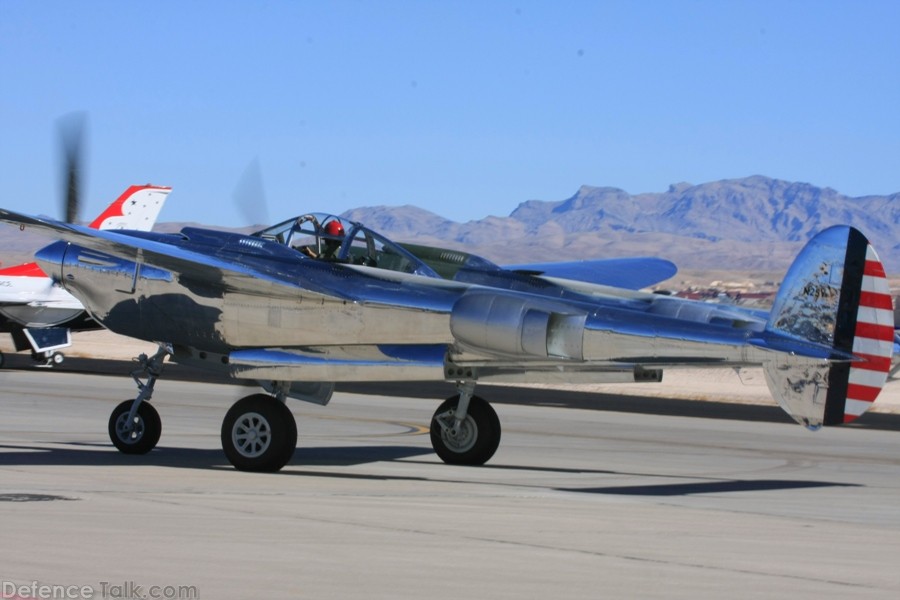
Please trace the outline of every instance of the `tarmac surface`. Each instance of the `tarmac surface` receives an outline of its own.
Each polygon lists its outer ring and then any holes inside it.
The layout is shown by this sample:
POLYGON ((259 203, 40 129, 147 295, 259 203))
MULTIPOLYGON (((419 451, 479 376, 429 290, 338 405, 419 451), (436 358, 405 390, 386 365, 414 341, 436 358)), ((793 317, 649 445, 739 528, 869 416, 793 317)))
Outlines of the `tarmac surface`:
POLYGON ((25 355, 9 355, 0 377, 0 597, 37 597, 41 584, 82 597, 273 598, 793 598, 895 598, 900 590, 900 414, 866 414, 857 425, 810 432, 791 422, 774 406, 578 391, 528 390, 483 386, 478 393, 494 403, 504 428, 500 449, 489 464, 479 468, 444 466, 432 452, 426 429, 439 400, 453 392, 449 385, 342 385, 327 408, 289 401, 301 434, 292 462, 277 474, 242 473, 230 468, 219 446, 220 421, 233 401, 254 392, 172 364, 157 385, 153 401, 164 421, 159 447, 146 456, 124 456, 113 449, 106 432, 110 410, 135 392, 127 361, 70 358, 60 369, 34 369, 25 355))

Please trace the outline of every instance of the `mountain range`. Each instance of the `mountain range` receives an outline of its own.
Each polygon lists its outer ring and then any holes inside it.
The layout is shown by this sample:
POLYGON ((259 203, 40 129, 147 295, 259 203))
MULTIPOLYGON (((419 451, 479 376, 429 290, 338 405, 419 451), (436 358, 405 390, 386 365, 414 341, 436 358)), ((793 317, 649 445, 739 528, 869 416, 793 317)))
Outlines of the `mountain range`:
MULTIPOLYGON (((682 269, 784 272, 804 243, 819 231, 834 224, 852 224, 868 236, 890 274, 900 274, 900 193, 884 196, 847 197, 830 188, 757 176, 692 185, 688 183, 673 184, 664 192, 632 195, 618 188, 582 185, 572 197, 557 201, 529 200, 518 205, 507 217, 491 216, 461 224, 412 205, 360 207, 341 215, 363 223, 393 239, 466 250, 502 264, 630 256, 660 256, 673 261, 682 269)), ((0 231, 0 259, 5 266, 31 259, 29 254, 46 242, 45 238, 3 227, 0 231)), ((184 223, 158 223, 157 231, 178 231, 184 223)), ((324 208, 309 206, 310 212, 324 208)))
POLYGON ((589 258, 646 255, 662 256, 674 261, 680 268, 784 271, 805 242, 822 229, 838 224, 853 225, 867 235, 891 273, 900 273, 900 193, 884 196, 847 197, 830 188, 757 176, 694 185, 687 183, 672 184, 665 192, 632 195, 618 188, 583 186, 570 198, 558 201, 529 200, 520 204, 506 217, 491 216, 465 223, 457 223, 415 206, 374 206, 349 211, 343 215, 366 224, 394 239, 442 245, 468 250, 500 263, 540 262, 589 258))

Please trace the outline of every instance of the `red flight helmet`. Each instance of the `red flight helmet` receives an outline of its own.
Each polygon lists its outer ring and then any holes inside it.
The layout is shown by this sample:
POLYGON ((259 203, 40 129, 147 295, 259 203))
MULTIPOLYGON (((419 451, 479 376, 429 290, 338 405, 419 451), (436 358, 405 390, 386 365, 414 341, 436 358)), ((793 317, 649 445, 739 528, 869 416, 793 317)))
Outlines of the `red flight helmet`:
POLYGON ((331 236, 341 238, 345 235, 344 229, 341 223, 336 220, 332 220, 325 224, 324 229, 324 233, 331 236))

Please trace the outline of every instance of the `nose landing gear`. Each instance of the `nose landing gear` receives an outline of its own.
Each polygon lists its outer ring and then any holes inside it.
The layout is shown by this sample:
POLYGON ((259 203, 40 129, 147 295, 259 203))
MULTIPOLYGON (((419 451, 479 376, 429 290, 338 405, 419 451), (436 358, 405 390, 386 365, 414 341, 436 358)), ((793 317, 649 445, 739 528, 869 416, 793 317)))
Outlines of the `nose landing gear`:
POLYGON ((160 345, 160 349, 149 359, 145 353, 136 358, 141 367, 131 373, 139 389, 139 395, 133 400, 127 400, 121 403, 113 410, 108 423, 108 432, 113 445, 120 451, 126 454, 145 454, 151 451, 158 443, 161 433, 161 419, 155 408, 149 403, 156 381, 161 374, 166 356, 172 353, 171 347, 160 345), (140 380, 141 375, 147 375, 146 383, 140 380))

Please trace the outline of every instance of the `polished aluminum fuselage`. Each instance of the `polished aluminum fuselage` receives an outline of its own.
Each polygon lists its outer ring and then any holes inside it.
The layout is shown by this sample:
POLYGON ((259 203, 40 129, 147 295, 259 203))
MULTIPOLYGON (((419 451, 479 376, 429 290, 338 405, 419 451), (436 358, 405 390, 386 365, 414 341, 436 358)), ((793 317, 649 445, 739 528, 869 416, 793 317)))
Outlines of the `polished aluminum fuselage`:
POLYGON ((180 263, 168 269, 147 265, 139 249, 131 260, 60 242, 40 251, 38 260, 80 300, 93 317, 115 333, 150 341, 166 341, 210 352, 224 353, 237 348, 328 345, 352 340, 354 344, 407 343, 451 343, 448 324, 453 302, 467 286, 437 280, 424 287, 420 276, 392 274, 403 281, 380 279, 381 270, 310 260, 290 248, 240 235, 222 234, 207 237, 201 233, 191 240, 179 235, 142 236, 212 255, 214 264, 186 269, 180 263), (374 300, 362 301, 353 297, 362 292, 374 300), (236 263, 247 269, 233 269, 236 263))
POLYGON ((60 241, 37 255, 43 267, 76 296, 95 319, 117 334, 174 345, 177 359, 200 361, 245 377, 298 380, 478 378, 512 381, 587 380, 632 380, 663 366, 691 364, 725 365, 759 363, 768 352, 764 343, 747 343, 754 338, 765 339, 765 317, 740 309, 594 285, 553 281, 496 269, 461 270, 454 281, 363 266, 308 259, 290 247, 257 237, 187 228, 180 234, 137 234, 132 258, 124 258, 60 241), (167 248, 165 256, 156 251, 161 243, 167 248))

